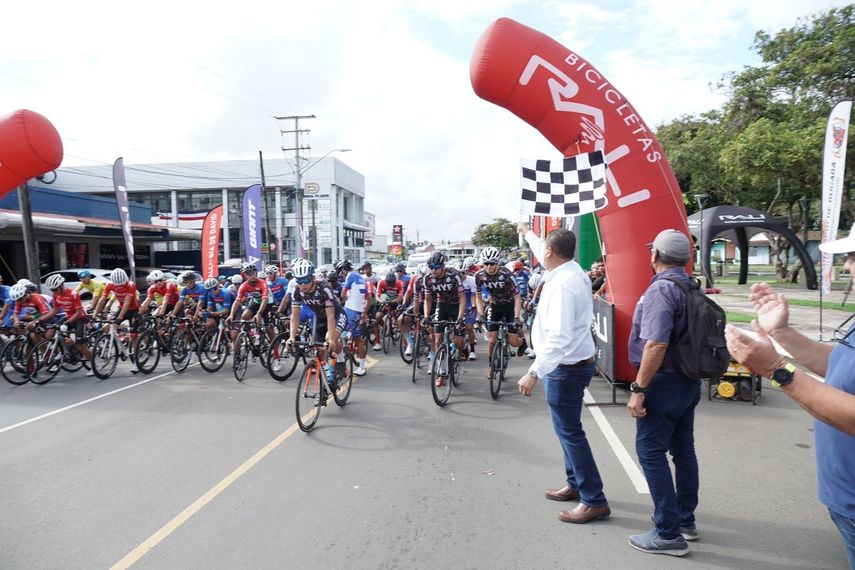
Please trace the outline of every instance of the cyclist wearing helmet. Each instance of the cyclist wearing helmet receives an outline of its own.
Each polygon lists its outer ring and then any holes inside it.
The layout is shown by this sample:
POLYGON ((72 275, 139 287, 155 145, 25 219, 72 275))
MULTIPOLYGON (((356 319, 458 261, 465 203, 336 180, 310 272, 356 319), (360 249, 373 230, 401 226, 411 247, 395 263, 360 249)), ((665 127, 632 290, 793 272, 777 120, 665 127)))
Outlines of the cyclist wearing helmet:
MULTIPOLYGON (((518 348, 518 355, 522 355, 526 349, 525 338, 518 335, 518 328, 520 324, 521 300, 512 272, 507 268, 500 265, 500 251, 494 247, 486 247, 481 253, 481 261, 484 267, 475 276, 477 288, 487 292, 486 302, 481 294, 476 296, 479 318, 484 320, 485 314, 488 321, 509 323, 508 330, 508 345, 518 348)), ((498 339, 499 324, 488 324, 488 363, 492 357, 492 352, 498 339)))
POLYGON ((178 300, 170 314, 173 318, 184 315, 194 320, 200 316, 203 308, 206 307, 206 290, 204 286, 197 282, 197 276, 195 272, 191 271, 185 271, 179 275, 179 277, 182 287, 178 300))
MULTIPOLYGON (((457 320, 459 324, 464 322, 465 308, 465 293, 461 276, 458 270, 446 266, 447 257, 441 252, 434 252, 427 262, 429 271, 424 281, 424 312, 425 316, 432 315, 433 320, 444 321, 450 321, 457 320)), ((437 348, 442 339, 446 325, 436 325, 434 329, 432 347, 428 358, 432 362, 437 348)), ((459 329, 455 328, 455 335, 454 342, 458 351, 463 351, 464 339, 459 329)), ((440 370, 436 380, 436 385, 441 387, 445 385, 446 370, 440 370)))
POLYGON ((46 320, 46 316, 51 310, 42 294, 32 292, 27 284, 20 281, 11 287, 9 292, 10 298, 14 303, 13 322, 13 326, 17 328, 21 326, 23 322, 30 338, 35 342, 41 341, 42 337, 40 333, 34 331, 37 324, 46 320))
POLYGON ((396 310, 403 298, 403 285, 397 278, 394 272, 391 272, 386 275, 385 279, 379 282, 376 292, 376 297, 379 304, 378 315, 373 326, 375 342, 373 350, 378 351, 382 349, 380 342, 380 329, 381 321, 385 315, 389 315, 393 318, 396 318, 396 310))
POLYGON ((161 316, 173 310, 179 299, 179 293, 177 288, 173 282, 167 281, 162 271, 158 270, 154 270, 149 275, 147 279, 150 283, 146 296, 139 311, 144 314, 148 313, 151 309, 152 302, 158 303, 158 308, 155 314, 161 316))
POLYGON ((203 285, 206 290, 205 308, 202 312, 202 316, 207 319, 206 324, 207 329, 215 329, 219 319, 226 316, 230 313, 234 296, 222 287, 218 279, 214 278, 208 278, 203 285))
MULTIPOLYGON (((93 318, 98 318, 112 294, 120 306, 116 319, 117 324, 127 319, 129 323, 129 328, 132 344, 135 340, 137 335, 137 318, 139 306, 138 292, 134 282, 129 277, 126 271, 121 268, 115 268, 109 275, 110 282, 105 287, 100 300, 93 313, 93 318)), ((130 371, 135 374, 139 371, 134 362, 130 371)))
MULTIPOLYGON (((51 291, 53 298, 53 308, 44 316, 44 320, 49 322, 59 316, 58 322, 63 323, 75 332, 75 343, 78 350, 85 359, 91 361, 91 352, 86 345, 85 327, 87 320, 87 316, 77 292, 65 286, 65 278, 59 273, 50 276, 45 282, 45 286, 51 291)), ((95 376, 93 372, 87 375, 95 376)))
POLYGON ((397 277, 401 282, 403 286, 404 290, 406 290, 412 277, 406 272, 406 265, 402 262, 398 262, 395 267, 395 273, 397 277))
POLYGON ((91 271, 84 269, 77 274, 81 281, 75 289, 76 293, 81 294, 84 290, 89 292, 91 296, 91 306, 95 307, 103 294, 104 288, 104 284, 94 280, 91 271))
MULTIPOLYGON (((340 340, 340 333, 347 328, 347 318, 338 299, 333 293, 326 281, 316 279, 314 275, 315 266, 307 260, 302 260, 294 264, 293 269, 297 285, 292 299, 294 310, 306 305, 311 309, 315 316, 313 342, 327 342, 331 351, 336 355, 336 374, 342 374, 344 370, 344 357, 340 340)), ((292 310, 290 325, 290 337, 288 343, 292 343, 297 337, 300 319, 299 311, 292 310)), ((325 351, 320 355, 322 362, 326 362, 326 356, 325 351)), ((329 380, 332 384, 333 379, 331 374, 325 370, 329 380)))
POLYGON ((239 288, 243 281, 243 277, 239 274, 235 274, 228 278, 229 284, 224 288, 229 292, 235 297, 236 297, 239 288))
POLYGON ((517 286, 521 299, 525 303, 529 296, 529 291, 528 282, 531 275, 525 267, 522 262, 518 260, 514 263, 513 270, 513 277, 517 286))
MULTIPOLYGON (((276 308, 280 307, 284 301, 289 283, 289 280, 284 277, 279 275, 278 266, 270 264, 265 268, 266 278, 266 283, 268 290, 268 308, 266 312, 265 318, 276 308)), ((272 325, 268 327, 268 335, 271 341, 275 335, 272 325)))
POLYGON ((368 309, 370 305, 367 286, 364 277, 353 269, 351 262, 344 259, 336 264, 335 269, 343 278, 342 298, 344 303, 344 311, 347 318, 347 329, 355 340, 358 359, 358 367, 354 370, 354 374, 361 376, 365 375, 366 340, 363 334, 363 324, 367 321, 368 309))
POLYGON ((247 304, 241 316, 241 320, 248 320, 254 318, 260 326, 268 305, 268 289, 264 280, 258 278, 256 265, 252 263, 245 263, 242 267, 242 271, 245 277, 245 281, 241 285, 228 318, 229 321, 233 320, 238 309, 245 300, 247 304))
POLYGON ((469 360, 476 360, 475 348, 476 340, 474 329, 474 325, 477 319, 476 298, 478 295, 478 290, 474 276, 470 271, 474 263, 474 258, 468 257, 460 261, 461 276, 463 280, 463 285, 466 297, 466 310, 465 321, 467 332, 467 338, 469 346, 468 357, 469 360))
MULTIPOLYGON (((285 276, 290 275, 285 295, 279 306, 278 311, 280 315, 286 315, 290 317, 291 312, 290 310, 294 292, 297 286, 297 283, 294 277, 293 271, 289 269, 285 276)), ((300 311, 300 322, 313 319, 314 315, 308 307, 303 305, 300 311)), ((295 258, 292 262, 292 267, 299 262, 306 261, 301 258, 295 258)))
POLYGON ((424 301, 423 294, 423 289, 424 277, 427 270, 427 263, 418 264, 416 273, 412 276, 406 289, 402 303, 405 308, 398 320, 400 330, 407 344, 405 352, 405 356, 412 356, 412 350, 415 340, 410 330, 412 325, 413 319, 419 316, 424 301))

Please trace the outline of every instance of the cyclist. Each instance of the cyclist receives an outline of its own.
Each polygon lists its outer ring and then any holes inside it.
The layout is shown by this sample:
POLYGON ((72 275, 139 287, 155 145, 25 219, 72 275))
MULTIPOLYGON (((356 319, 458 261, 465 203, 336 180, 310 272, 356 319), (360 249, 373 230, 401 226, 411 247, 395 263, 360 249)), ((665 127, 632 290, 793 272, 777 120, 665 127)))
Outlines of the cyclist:
POLYGON ((75 289, 76 293, 80 294, 84 291, 88 291, 91 296, 91 307, 96 307, 98 302, 104 291, 104 284, 94 280, 93 275, 88 269, 83 269, 77 274, 81 281, 75 289))
MULTIPOLYGON (((9 293, 10 299, 14 302, 13 325, 16 329, 21 327, 23 322, 29 336, 34 343, 40 342, 43 338, 40 331, 36 330, 37 325, 47 320, 46 316, 51 310, 42 294, 33 292, 28 280, 21 280, 11 287, 9 293)), ((48 331, 48 338, 52 337, 52 331, 48 331)))
POLYGON ((162 271, 158 270, 153 270, 146 279, 150 282, 150 286, 147 290, 146 296, 139 311, 143 314, 149 313, 153 301, 159 306, 155 313, 158 317, 174 310, 175 306, 179 300, 179 293, 177 288, 173 282, 167 281, 162 271))
POLYGON ((463 285, 466 296, 466 322, 467 338, 469 345, 468 360, 477 360, 475 349, 476 339, 474 329, 474 325, 477 319, 477 312, 476 299, 478 295, 478 290, 474 276, 470 271, 475 262, 475 258, 471 257, 467 257, 460 262, 461 275, 463 279, 463 285))
MULTIPOLYGON (((292 302, 294 309, 300 308, 304 305, 308 306, 315 316, 313 342, 327 342, 331 352, 336 355, 336 375, 343 375, 345 363, 339 334, 347 328, 347 318, 338 299, 333 293, 326 281, 316 279, 314 275, 315 266, 307 260, 299 260, 292 267, 297 285, 294 291, 292 302)), ((297 336, 300 319, 300 311, 292 310, 290 324, 290 337, 288 341, 289 348, 297 336)), ((328 383, 334 385, 333 371, 327 363, 327 351, 322 351, 320 356, 328 383)))
POLYGON ((242 272, 246 279, 240 286, 234 303, 228 318, 229 321, 233 320, 238 308, 246 300, 246 306, 241 315, 241 320, 255 319, 256 323, 260 326, 264 315, 268 305, 268 289, 264 280, 258 279, 257 268, 255 264, 251 263, 245 263, 242 267, 242 272))
POLYGON ((278 308, 284 300, 287 290, 289 284, 289 280, 279 274, 278 266, 271 264, 265 268, 266 279, 266 283, 268 290, 268 306, 264 318, 268 321, 267 333, 270 340, 272 341, 275 335, 271 321, 269 317, 273 312, 274 308, 278 308))
POLYGON ((418 264, 416 274, 412 276, 406 289, 402 303, 404 309, 398 319, 400 331, 407 342, 407 347, 405 351, 406 356, 412 355, 413 346, 415 342, 413 335, 410 331, 414 319, 419 316, 423 299, 423 279, 428 270, 426 262, 418 264))
POLYGON ((183 287, 178 297, 178 301, 170 313, 173 318, 184 315, 195 321, 201 313, 201 309, 206 306, 206 288, 201 284, 197 283, 197 276, 195 272, 191 271, 185 271, 179 275, 179 279, 183 287))
POLYGON ((529 292, 528 282, 531 276, 521 261, 515 261, 512 274, 522 301, 524 303, 528 300, 529 292))
POLYGON ((243 281, 243 277, 239 274, 233 274, 228 280, 228 284, 224 288, 229 292, 235 297, 236 297, 239 288, 243 281))
POLYGON ((7 327, 11 327, 12 323, 13 310, 14 303, 9 296, 10 286, 4 285, 2 276, 0 273, 0 326, 7 327))
POLYGON ((355 340, 357 350, 358 366, 353 373, 361 377, 366 374, 365 362, 366 358, 366 340, 363 334, 363 325, 367 320, 367 316, 369 304, 367 287, 364 279, 353 267, 349 260, 342 260, 335 264, 336 271, 344 278, 342 294, 342 299, 344 303, 344 311, 347 318, 347 329, 355 340))
MULTIPOLYGON (((447 258, 443 252, 434 252, 428 260, 429 272, 424 281, 424 314, 427 316, 432 314, 435 321, 450 321, 457 320, 458 324, 464 324, 465 304, 465 294, 461 275, 456 269, 446 266, 447 258)), ((436 325, 432 337, 432 345, 428 360, 432 362, 439 344, 442 340, 446 325, 436 325)), ((464 342, 463 336, 458 329, 454 329, 454 344, 458 352, 462 350, 464 342)), ((438 387, 444 386, 447 370, 439 370, 436 381, 438 387)))
POLYGON ((201 313, 202 317, 207 319, 206 321, 205 328, 210 330, 216 328, 219 319, 229 314, 234 299, 234 295, 222 287, 220 281, 215 278, 209 278, 203 284, 206 291, 205 306, 201 313))
POLYGON ((412 276, 406 272, 406 265, 402 262, 400 262, 395 265, 395 273, 397 277, 401 282, 405 291, 409 285, 412 276))
POLYGON ((375 344, 373 348, 376 351, 381 350, 380 337, 380 322, 388 315, 390 319, 396 318, 396 310, 403 298, 403 286, 394 273, 390 272, 386 276, 384 280, 380 281, 377 287, 376 294, 377 301, 380 305, 378 311, 380 314, 376 319, 374 325, 375 344))
MULTIPOLYGON (((115 320, 117 324, 127 319, 129 323, 131 346, 133 346, 137 335, 137 318, 139 307, 138 291, 135 284, 129 277, 126 271, 121 268, 115 268, 109 275, 110 282, 106 285, 93 314, 96 319, 112 296, 119 304, 119 310, 115 320)), ((130 370, 134 374, 139 371, 134 361, 130 370)))
POLYGON ((518 355, 522 355, 526 349, 525 338, 519 336, 517 330, 520 324, 521 300, 511 271, 499 264, 501 255, 497 247, 486 247, 481 253, 481 260, 484 268, 477 273, 475 277, 477 288, 486 290, 488 294, 486 302, 481 295, 476 295, 479 318, 484 320, 486 304, 486 318, 494 324, 487 324, 488 338, 488 363, 492 356, 493 350, 498 340, 499 325, 495 322, 509 322, 507 339, 509 345, 518 348, 518 355))
MULTIPOLYGON (((66 280, 60 273, 49 276, 44 285, 53 293, 53 308, 44 316, 44 320, 49 322, 56 317, 60 317, 60 322, 74 330, 75 334, 75 342, 77 349, 86 360, 91 361, 92 355, 86 344, 85 326, 87 321, 87 316, 77 292, 64 286, 66 280)), ((94 371, 86 374, 94 377, 94 371)))

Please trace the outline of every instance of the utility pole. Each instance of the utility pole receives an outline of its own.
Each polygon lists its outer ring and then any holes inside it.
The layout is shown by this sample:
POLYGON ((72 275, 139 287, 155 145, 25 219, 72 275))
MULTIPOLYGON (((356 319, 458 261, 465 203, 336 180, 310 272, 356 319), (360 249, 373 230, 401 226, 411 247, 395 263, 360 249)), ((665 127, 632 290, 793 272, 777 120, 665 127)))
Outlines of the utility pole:
POLYGON ((20 211, 22 219, 22 237, 23 237, 27 279, 38 286, 39 282, 39 268, 38 245, 35 239, 28 185, 25 183, 18 188, 18 198, 20 211))
POLYGON ((302 176, 302 169, 300 152, 304 150, 310 150, 311 146, 301 144, 300 137, 301 133, 308 133, 309 129, 299 129, 299 121, 302 119, 313 119, 317 117, 313 115, 300 115, 275 117, 276 120, 294 120, 294 130, 280 130, 280 135, 293 133, 295 137, 294 147, 282 147, 282 152, 295 151, 295 206, 297 217, 297 249, 298 257, 306 257, 302 244, 300 234, 303 229, 303 199, 302 176))

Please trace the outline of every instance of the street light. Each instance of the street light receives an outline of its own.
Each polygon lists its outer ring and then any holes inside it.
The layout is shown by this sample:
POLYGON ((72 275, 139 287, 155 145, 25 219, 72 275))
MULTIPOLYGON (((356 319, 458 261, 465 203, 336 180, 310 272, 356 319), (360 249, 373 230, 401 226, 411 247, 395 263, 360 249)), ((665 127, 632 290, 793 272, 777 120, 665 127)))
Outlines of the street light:
POLYGON ((706 278, 706 285, 709 286, 709 276, 706 271, 706 266, 704 260, 705 246, 703 230, 703 213, 705 202, 708 200, 709 196, 705 194, 697 194, 695 197, 699 207, 700 226, 698 243, 699 245, 701 272, 706 278))
MULTIPOLYGON (((298 158, 296 168, 296 180, 298 192, 298 202, 297 206, 302 217, 302 198, 303 194, 302 181, 302 176, 314 166, 330 155, 337 152, 349 152, 353 149, 348 148, 336 149, 331 150, 302 170, 298 158)), ((317 248, 316 208, 318 198, 314 198, 311 202, 311 255, 307 257, 317 266, 319 259, 317 248)))

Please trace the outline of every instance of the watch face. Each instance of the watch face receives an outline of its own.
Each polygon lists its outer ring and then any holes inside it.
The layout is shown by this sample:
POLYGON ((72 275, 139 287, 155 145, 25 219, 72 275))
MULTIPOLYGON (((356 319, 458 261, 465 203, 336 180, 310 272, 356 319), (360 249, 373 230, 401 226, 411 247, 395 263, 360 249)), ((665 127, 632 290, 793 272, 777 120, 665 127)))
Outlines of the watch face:
POLYGON ((773 371, 772 379, 781 384, 786 384, 792 381, 793 377, 793 372, 785 368, 780 368, 773 371))

